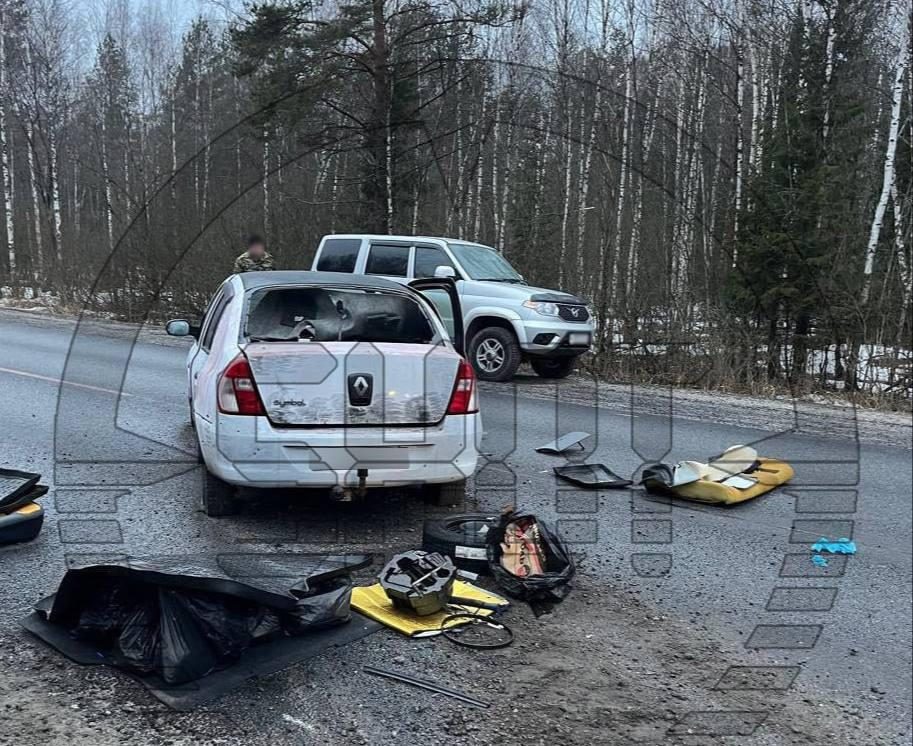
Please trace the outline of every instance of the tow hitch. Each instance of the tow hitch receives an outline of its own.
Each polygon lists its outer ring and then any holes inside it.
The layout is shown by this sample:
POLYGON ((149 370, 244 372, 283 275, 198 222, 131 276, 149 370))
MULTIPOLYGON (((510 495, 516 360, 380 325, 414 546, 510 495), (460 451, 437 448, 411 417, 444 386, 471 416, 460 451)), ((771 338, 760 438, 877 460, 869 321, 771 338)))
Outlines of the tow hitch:
POLYGON ((368 468, 360 468, 357 470, 358 482, 357 487, 353 488, 336 485, 331 489, 331 498, 336 501, 341 502, 351 502, 354 496, 360 497, 364 497, 367 491, 366 483, 368 472, 368 468))

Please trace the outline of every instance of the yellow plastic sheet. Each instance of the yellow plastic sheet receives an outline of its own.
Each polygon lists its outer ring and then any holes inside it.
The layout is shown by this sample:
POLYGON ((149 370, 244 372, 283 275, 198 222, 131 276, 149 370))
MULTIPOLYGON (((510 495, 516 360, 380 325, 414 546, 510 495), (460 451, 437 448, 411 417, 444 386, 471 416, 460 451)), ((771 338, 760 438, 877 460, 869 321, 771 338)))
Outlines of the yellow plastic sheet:
MULTIPOLYGON (((396 609, 379 583, 371 586, 353 588, 351 604, 353 609, 369 617, 410 637, 419 634, 439 630, 445 618, 456 611, 464 610, 488 616, 493 613, 491 610, 452 605, 449 610, 425 616, 420 616, 396 609)), ((453 588, 453 595, 462 598, 476 600, 506 608, 510 603, 502 597, 457 579, 453 588)), ((448 626, 455 626, 469 621, 456 619, 448 622, 448 626)))

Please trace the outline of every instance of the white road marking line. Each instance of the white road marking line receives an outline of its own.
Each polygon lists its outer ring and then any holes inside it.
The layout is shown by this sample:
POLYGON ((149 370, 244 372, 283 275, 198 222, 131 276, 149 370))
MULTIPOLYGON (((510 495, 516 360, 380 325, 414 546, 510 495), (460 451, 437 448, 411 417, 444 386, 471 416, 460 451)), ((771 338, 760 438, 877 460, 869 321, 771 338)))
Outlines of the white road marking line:
POLYGON ((99 392, 111 394, 118 396, 128 397, 133 396, 128 393, 106 388, 75 382, 67 381, 57 378, 19 370, 2 367, 0 367, 0 373, 6 373, 44 381, 61 385, 66 385, 99 392))

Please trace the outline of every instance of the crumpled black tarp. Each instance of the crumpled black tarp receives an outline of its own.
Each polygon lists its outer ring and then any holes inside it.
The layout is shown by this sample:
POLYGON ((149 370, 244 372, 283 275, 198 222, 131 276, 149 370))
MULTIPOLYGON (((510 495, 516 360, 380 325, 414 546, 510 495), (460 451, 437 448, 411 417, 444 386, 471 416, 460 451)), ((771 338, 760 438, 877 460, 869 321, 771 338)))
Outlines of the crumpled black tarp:
POLYGON ((50 623, 66 627, 74 638, 94 643, 112 664, 141 675, 155 674, 171 685, 191 681, 232 663, 251 645, 281 636, 299 634, 348 621, 350 615, 351 571, 371 564, 368 557, 306 555, 289 553, 267 554, 228 553, 210 556, 172 556, 116 559, 100 564, 68 569, 56 593, 37 603, 36 610, 50 623))
POLYGON ((571 554, 560 535, 547 524, 531 514, 519 512, 510 512, 502 515, 499 523, 487 532, 487 556, 490 570, 498 585, 511 596, 530 602, 557 602, 567 596, 571 589, 569 584, 575 573, 575 565, 571 554), (515 520, 532 519, 538 524, 540 540, 545 551, 545 572, 540 575, 534 575, 524 578, 516 576, 509 572, 501 565, 502 543, 507 525, 515 520))

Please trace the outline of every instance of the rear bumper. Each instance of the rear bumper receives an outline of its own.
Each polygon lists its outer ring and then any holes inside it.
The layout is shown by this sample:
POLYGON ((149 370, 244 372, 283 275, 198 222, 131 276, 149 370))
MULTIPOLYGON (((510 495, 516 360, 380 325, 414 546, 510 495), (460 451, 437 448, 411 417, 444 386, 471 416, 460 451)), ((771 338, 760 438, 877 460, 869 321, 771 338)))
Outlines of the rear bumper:
POLYGON ((482 435, 479 415, 448 416, 436 427, 376 427, 276 428, 264 417, 249 417, 221 414, 211 423, 198 418, 198 433, 204 460, 212 473, 230 484, 263 488, 296 487, 356 487, 360 484, 359 470, 366 470, 364 486, 375 487, 449 483, 465 479, 475 472, 478 459, 478 444, 482 435))

